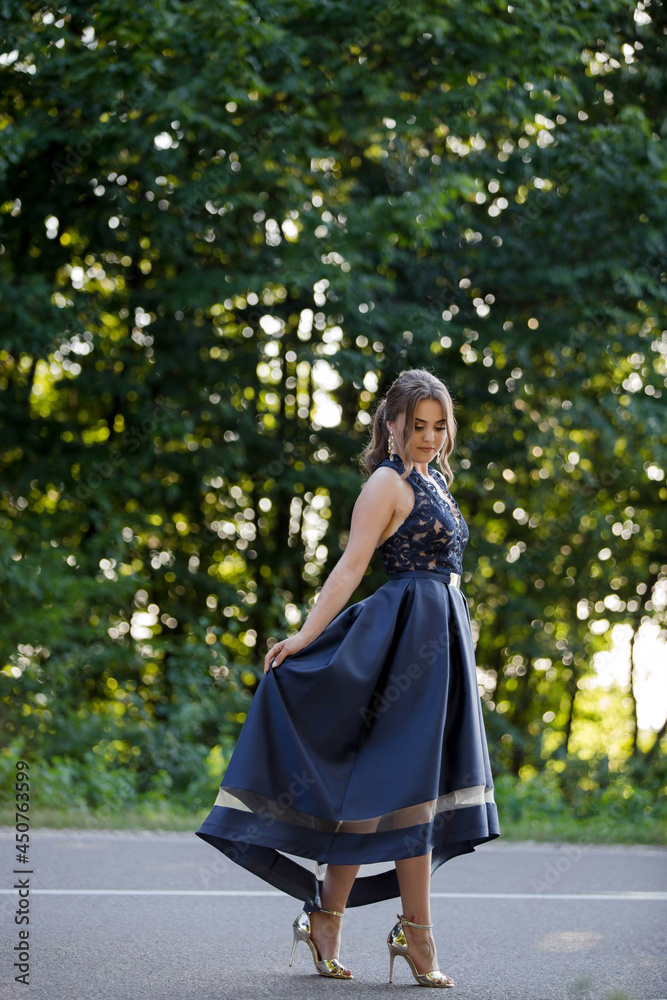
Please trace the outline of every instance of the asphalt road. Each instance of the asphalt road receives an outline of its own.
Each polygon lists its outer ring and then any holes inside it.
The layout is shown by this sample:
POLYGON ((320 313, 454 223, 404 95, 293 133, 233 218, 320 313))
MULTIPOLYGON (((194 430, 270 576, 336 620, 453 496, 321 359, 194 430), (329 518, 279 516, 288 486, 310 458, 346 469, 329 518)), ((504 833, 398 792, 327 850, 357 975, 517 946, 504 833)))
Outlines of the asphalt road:
MULTIPOLYGON (((389 985, 386 937, 401 907, 398 899, 346 910, 341 957, 356 977, 344 983, 317 976, 308 946, 299 942, 291 969, 292 921, 301 909, 299 902, 244 871, 192 834, 31 830, 29 987, 14 982, 15 945, 20 943, 14 917, 19 899, 14 873, 13 829, 0 828, 0 850, 3 858, 0 897, 0 998, 45 1000, 241 1000, 263 997, 296 1000, 341 993, 358 998, 398 997, 419 989, 403 957, 395 960, 393 985, 389 985)), ((446 994, 453 1000, 662 1000, 667 997, 667 848, 520 843, 499 840, 442 865, 432 879, 432 914, 440 968, 457 984, 446 994)))

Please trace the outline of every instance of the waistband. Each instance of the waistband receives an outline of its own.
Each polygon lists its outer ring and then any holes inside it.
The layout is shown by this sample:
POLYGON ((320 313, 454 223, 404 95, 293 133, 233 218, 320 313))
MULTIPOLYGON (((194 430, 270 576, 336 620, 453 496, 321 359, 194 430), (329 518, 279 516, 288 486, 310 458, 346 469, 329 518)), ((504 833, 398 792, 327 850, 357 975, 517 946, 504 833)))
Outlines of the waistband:
POLYGON ((420 578, 425 578, 436 579, 449 584, 460 589, 461 583, 461 575, 452 571, 418 570, 407 570, 387 574, 388 581, 401 579, 420 578))

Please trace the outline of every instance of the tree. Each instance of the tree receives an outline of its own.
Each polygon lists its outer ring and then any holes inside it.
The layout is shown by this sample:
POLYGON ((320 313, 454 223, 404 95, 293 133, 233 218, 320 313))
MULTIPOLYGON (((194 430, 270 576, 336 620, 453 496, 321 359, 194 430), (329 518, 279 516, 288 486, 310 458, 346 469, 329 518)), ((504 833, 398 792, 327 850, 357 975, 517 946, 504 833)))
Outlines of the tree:
MULTIPOLYGON (((8 4, 2 106, 2 364, 0 540, 3 548, 2 723, 12 743, 48 757, 89 750, 132 771, 147 789, 166 769, 176 791, 187 790, 214 745, 232 746, 254 688, 268 640, 296 625, 341 552, 360 480, 356 467, 376 398, 403 367, 432 367, 460 401, 462 418, 455 494, 473 531, 463 579, 479 625, 478 660, 488 679, 485 700, 496 765, 519 774, 567 747, 576 723, 579 684, 610 631, 590 626, 651 616, 653 590, 663 579, 665 433, 661 413, 664 380, 665 218, 660 5, 633 10, 624 3, 443 3, 163 2, 133 8, 127 3, 8 4), (327 377, 341 421, 326 423, 317 405, 327 377)), ((383 581, 378 562, 363 583, 364 592, 383 581)))

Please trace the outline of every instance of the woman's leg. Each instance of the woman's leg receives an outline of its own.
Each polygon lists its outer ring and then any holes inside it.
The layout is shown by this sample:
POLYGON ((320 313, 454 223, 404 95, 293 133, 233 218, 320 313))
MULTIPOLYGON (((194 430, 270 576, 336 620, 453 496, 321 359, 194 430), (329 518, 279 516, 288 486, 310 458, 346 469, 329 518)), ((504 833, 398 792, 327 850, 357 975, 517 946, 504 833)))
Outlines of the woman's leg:
MULTIPOLYGON (((403 915, 409 920, 421 924, 431 924, 430 902, 431 852, 427 854, 395 861, 402 901, 403 915)), ((409 954, 419 974, 435 971, 438 967, 436 948, 431 928, 421 928, 403 925, 403 929, 407 940, 409 954)))
MULTIPOLYGON (((321 893, 321 906, 344 913, 349 894, 359 869, 360 865, 336 865, 328 864, 321 893)), ((319 951, 322 958, 338 958, 343 919, 335 915, 316 910, 310 913, 311 936, 319 951)))

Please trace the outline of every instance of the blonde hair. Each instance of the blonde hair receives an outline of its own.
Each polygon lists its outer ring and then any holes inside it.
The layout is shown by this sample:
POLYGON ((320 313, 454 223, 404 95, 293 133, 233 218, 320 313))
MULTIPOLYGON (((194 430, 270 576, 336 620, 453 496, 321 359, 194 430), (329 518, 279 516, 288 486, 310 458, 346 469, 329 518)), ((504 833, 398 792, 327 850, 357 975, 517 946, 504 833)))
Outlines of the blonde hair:
POLYGON ((394 447, 406 468, 401 478, 406 478, 413 469, 413 463, 409 456, 408 448, 414 432, 414 414, 418 403, 428 398, 441 402, 446 422, 446 439, 436 462, 446 479, 449 488, 454 478, 447 458, 454 448, 458 425, 454 413, 454 402, 445 384, 429 371, 422 369, 410 369, 400 373, 387 391, 375 410, 373 419, 372 438, 359 457, 359 464, 362 471, 372 474, 383 459, 389 457, 388 448, 389 432, 386 421, 395 422, 401 412, 405 413, 402 441, 397 430, 394 431, 394 447))

